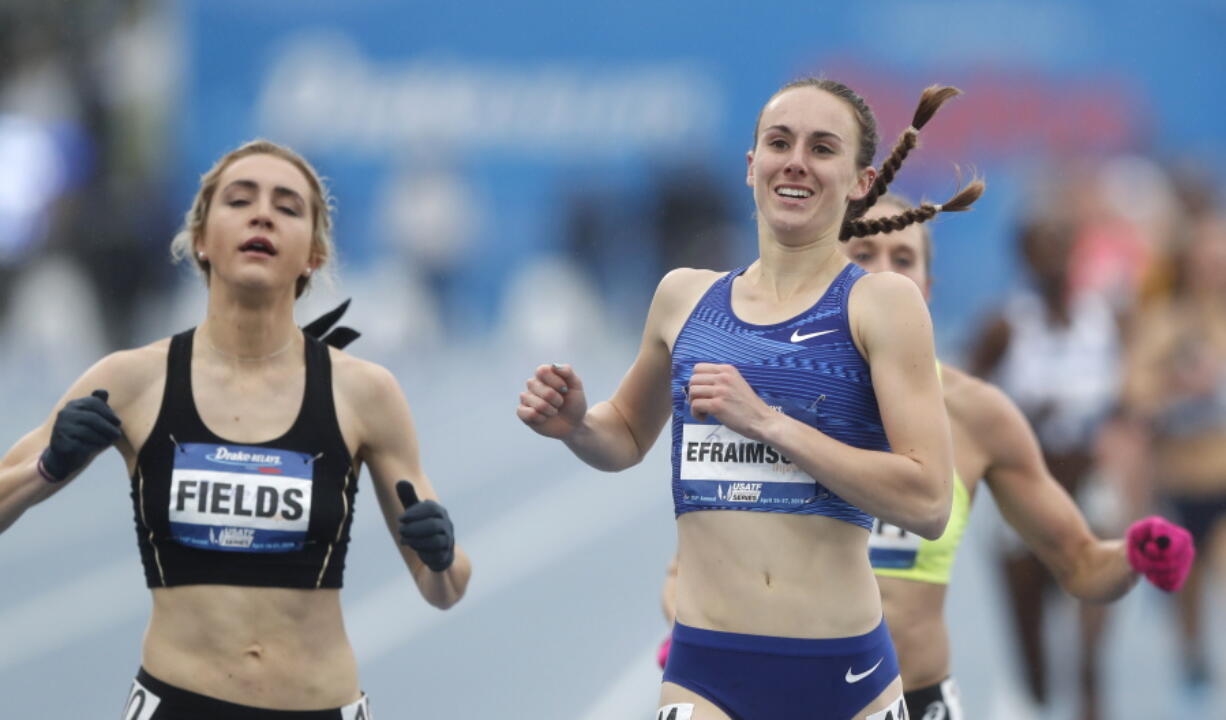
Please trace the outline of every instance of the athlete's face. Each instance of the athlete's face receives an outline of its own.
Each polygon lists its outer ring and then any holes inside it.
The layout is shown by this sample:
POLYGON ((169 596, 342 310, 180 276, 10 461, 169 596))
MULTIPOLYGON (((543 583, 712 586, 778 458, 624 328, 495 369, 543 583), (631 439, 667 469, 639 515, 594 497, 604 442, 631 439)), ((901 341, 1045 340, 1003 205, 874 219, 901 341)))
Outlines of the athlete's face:
MULTIPOLYGON (((922 291, 926 300, 930 298, 931 282, 925 258, 923 229, 917 224, 912 224, 901 230, 852 239, 843 246, 848 258, 869 272, 892 271, 912 279, 922 291)), ((864 215, 868 219, 891 216, 903 211, 899 207, 889 204, 878 203, 864 215)))
POLYGON ((767 229, 784 242, 790 239, 811 240, 814 235, 837 231, 849 201, 863 197, 870 187, 875 172, 870 168, 858 169, 855 162, 860 136, 859 128, 852 109, 847 103, 826 91, 810 87, 799 87, 782 92, 768 103, 762 113, 755 147, 747 155, 747 184, 753 188, 760 228, 767 229))
POLYGON ((318 265, 318 259, 312 256, 313 221, 310 205, 310 186, 300 170, 288 161, 271 155, 257 154, 243 157, 230 164, 221 174, 207 216, 202 238, 197 241, 196 250, 204 252, 215 277, 248 288, 293 287, 299 277, 318 265))

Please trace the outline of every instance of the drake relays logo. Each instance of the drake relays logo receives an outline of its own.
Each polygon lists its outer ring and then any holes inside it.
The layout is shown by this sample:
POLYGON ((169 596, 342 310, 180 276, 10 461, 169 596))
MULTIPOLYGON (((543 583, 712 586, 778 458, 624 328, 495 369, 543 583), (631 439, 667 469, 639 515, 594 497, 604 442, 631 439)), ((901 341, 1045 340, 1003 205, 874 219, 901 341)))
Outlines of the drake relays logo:
POLYGON ((276 454, 247 452, 242 450, 232 451, 223 446, 218 446, 213 453, 205 456, 207 460, 215 463, 229 465, 281 465, 282 460, 280 456, 276 454))

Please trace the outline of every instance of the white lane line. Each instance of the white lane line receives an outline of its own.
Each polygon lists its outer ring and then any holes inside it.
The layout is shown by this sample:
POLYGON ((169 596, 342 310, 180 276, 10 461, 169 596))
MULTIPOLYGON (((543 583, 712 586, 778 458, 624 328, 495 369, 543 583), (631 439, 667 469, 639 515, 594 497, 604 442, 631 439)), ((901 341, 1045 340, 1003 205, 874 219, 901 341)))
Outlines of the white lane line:
POLYGON ((653 490, 658 496, 660 473, 648 470, 612 475, 590 469, 545 488, 461 542, 474 565, 473 577, 465 598, 444 615, 421 600, 411 580, 405 572, 346 606, 346 623, 355 652, 362 663, 372 662, 400 647, 416 633, 465 613, 531 573, 570 554, 586 542, 656 510, 651 500, 653 490))
POLYGON ((4 611, 0 617, 0 674, 10 666, 83 642, 83 638, 107 627, 147 614, 150 604, 141 569, 134 557, 102 566, 48 592, 42 593, 4 611))
MULTIPOLYGON (((578 716, 583 720, 623 720, 627 718, 649 718, 657 707, 662 676, 662 672, 655 660, 659 642, 654 640, 650 645, 637 651, 631 658, 613 684, 583 713, 578 716)), ((666 630, 662 626, 660 640, 666 630)))

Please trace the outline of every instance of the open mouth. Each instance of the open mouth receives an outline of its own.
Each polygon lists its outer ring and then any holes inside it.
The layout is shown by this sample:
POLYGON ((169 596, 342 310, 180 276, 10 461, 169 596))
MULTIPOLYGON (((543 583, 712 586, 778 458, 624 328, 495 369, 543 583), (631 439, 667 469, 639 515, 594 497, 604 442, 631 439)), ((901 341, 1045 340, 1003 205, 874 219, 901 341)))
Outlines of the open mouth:
POLYGON ((805 188, 786 186, 781 186, 776 188, 775 193, 782 197, 794 199, 807 199, 813 195, 813 191, 805 188))
POLYGON ((272 256, 277 255, 276 247, 265 238, 257 237, 244 242, 239 248, 240 252, 247 253, 257 253, 272 256))

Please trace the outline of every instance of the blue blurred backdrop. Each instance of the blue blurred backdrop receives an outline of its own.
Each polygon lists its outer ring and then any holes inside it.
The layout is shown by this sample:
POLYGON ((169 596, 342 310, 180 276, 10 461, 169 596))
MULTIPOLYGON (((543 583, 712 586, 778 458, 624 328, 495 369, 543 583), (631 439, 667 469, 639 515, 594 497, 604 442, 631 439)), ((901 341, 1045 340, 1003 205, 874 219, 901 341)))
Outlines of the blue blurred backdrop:
MULTIPOLYGON (((426 608, 406 581, 364 486, 345 597, 351 632, 379 718, 458 717, 647 718, 655 706, 654 645, 665 631, 656 600, 673 541, 665 449, 622 476, 601 475, 517 425, 512 411, 521 382, 540 361, 573 360, 598 397, 606 397, 630 363, 652 289, 665 271, 680 265, 726 269, 753 259, 757 246, 744 164, 757 111, 780 84, 809 73, 841 80, 861 92, 879 115, 884 153, 906 124, 923 87, 938 82, 964 90, 924 131, 895 188, 912 197, 941 201, 973 173, 986 177, 989 191, 970 213, 937 219, 933 310, 941 353, 953 361, 965 354, 987 312, 1025 281, 1015 249, 1017 224, 1028 215, 1052 209, 1127 221, 1150 259, 1161 254, 1160 224, 1192 190, 1220 203, 1213 170, 1226 162, 1226 5, 1220 0, 1070 0, 830 3, 635 2, 563 3, 240 0, 105 0, 77 3, 6 0, 0 11, 0 400, 0 444, 12 443, 42 420, 71 380, 107 351, 149 342, 200 321, 204 298, 200 280, 169 265, 167 248, 202 175, 221 154, 256 136, 288 143, 313 161, 332 186, 340 260, 336 284, 315 289, 301 304, 303 320, 343 297, 355 297, 348 321, 366 333, 352 349, 395 370, 416 413, 427 470, 450 506, 475 567, 471 597, 445 616, 426 608)), ((108 455, 66 492, 28 514, 0 541, 0 715, 4 717, 115 717, 135 668, 148 599, 140 580, 122 466, 108 455)), ((1073 604, 1061 605, 1051 622, 1055 700, 1045 711, 1024 702, 995 572, 986 555, 999 520, 984 494, 950 596, 956 663, 971 717, 1071 717, 1073 604)), ((1106 647, 1109 660, 1106 685, 1111 718, 1172 717, 1180 699, 1172 621, 1163 597, 1142 586, 1120 605, 1106 647)), ((1113 275, 1088 252, 1077 278, 1119 300, 1144 284, 1128 265, 1113 275)), ((1212 589, 1215 658, 1224 652, 1221 585, 1212 589)), ((1219 682, 1215 717, 1226 716, 1219 682)))

